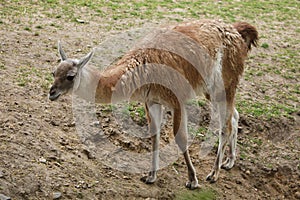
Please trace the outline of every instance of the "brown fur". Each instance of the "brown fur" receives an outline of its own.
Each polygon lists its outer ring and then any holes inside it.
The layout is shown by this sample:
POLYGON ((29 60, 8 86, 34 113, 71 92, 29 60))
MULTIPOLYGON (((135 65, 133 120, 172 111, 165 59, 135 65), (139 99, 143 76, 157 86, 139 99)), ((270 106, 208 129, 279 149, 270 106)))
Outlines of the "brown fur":
MULTIPOLYGON (((176 26, 171 29, 189 37, 197 42, 200 46, 204 48, 211 57, 215 59, 217 49, 222 48, 224 49, 224 53, 222 61, 222 74, 226 90, 228 90, 227 96, 234 95, 235 93, 235 89, 244 70, 244 61, 247 56, 247 51, 251 48, 251 44, 256 45, 257 37, 257 32, 254 27, 244 22, 237 23, 232 26, 219 21, 204 20, 176 26)), ((99 82, 99 92, 97 92, 99 99, 105 97, 105 102, 108 103, 110 99, 106 99, 112 94, 117 83, 121 78, 130 68, 143 67, 143 63, 152 63, 163 64, 173 68, 180 73, 187 79, 194 89, 198 86, 204 84, 203 79, 192 64, 183 58, 171 52, 151 48, 149 49, 137 49, 132 51, 127 54, 115 64, 111 66, 102 73, 102 78, 99 82)), ((161 39, 170 40, 176 42, 176 38, 163 38, 161 39)), ((150 41, 151 43, 155 43, 157 41, 150 41)), ((205 95, 209 98, 209 94, 205 95)))
POLYGON ((251 45, 255 46, 256 48, 258 39, 258 33, 255 27, 245 22, 237 22, 233 24, 234 28, 239 32, 246 43, 249 51, 250 49, 251 51, 251 45))

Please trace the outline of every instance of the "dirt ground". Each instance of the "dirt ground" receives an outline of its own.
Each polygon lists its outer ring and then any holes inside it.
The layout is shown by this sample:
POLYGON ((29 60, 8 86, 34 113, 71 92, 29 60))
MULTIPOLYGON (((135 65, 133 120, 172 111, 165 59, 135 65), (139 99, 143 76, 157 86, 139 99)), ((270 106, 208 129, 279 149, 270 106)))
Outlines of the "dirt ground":
MULTIPOLYGON (((158 180, 152 185, 146 185, 140 179, 144 174, 133 174, 119 171, 106 166, 99 160, 95 158, 89 150, 82 142, 77 134, 72 112, 71 96, 62 97, 58 102, 50 102, 47 98, 49 86, 49 76, 53 67, 57 65, 59 60, 56 47, 58 39, 64 42, 66 51, 71 57, 82 56, 106 37, 107 33, 96 24, 101 24, 101 18, 85 24, 77 23, 63 23, 58 19, 37 16, 34 20, 23 17, 19 19, 22 23, 17 23, 14 17, 3 19, 0 25, 0 56, 1 67, 0 74, 0 193, 0 199, 4 199, 3 195, 15 199, 150 199, 175 199, 179 193, 190 192, 184 188, 187 175, 187 170, 182 156, 172 165, 160 170, 158 174, 158 180), (31 24, 31 31, 24 29, 23 24, 31 24), (35 24, 40 24, 43 28, 36 27, 35 24)), ((299 127, 299 112, 295 112, 288 118, 260 119, 250 115, 242 114, 239 124, 238 145, 238 159, 233 169, 229 171, 222 170, 218 181, 212 185, 205 181, 205 176, 209 173, 215 158, 215 151, 211 152, 205 159, 199 159, 199 145, 201 139, 196 138, 190 148, 193 163, 196 169, 201 187, 199 190, 214 190, 218 199, 300 199, 300 171, 299 160, 300 150, 299 127)), ((99 119, 107 132, 115 132, 111 139, 118 141, 121 146, 127 138, 119 129, 110 112, 103 112, 107 107, 99 106, 99 119)), ((243 79, 239 88, 241 98, 245 97, 250 93, 256 94, 257 88, 253 86, 253 82, 243 79)), ((130 140, 133 151, 140 149, 142 144, 149 148, 151 144, 147 140, 143 143, 130 140)), ((251 67, 260 60, 254 56, 262 49, 255 49, 247 65, 251 67)), ((255 81, 254 85, 260 85, 264 80, 262 78, 255 81)), ((171 128, 168 123, 164 129, 167 133, 171 128)), ((289 82, 297 84, 294 79, 289 82)))

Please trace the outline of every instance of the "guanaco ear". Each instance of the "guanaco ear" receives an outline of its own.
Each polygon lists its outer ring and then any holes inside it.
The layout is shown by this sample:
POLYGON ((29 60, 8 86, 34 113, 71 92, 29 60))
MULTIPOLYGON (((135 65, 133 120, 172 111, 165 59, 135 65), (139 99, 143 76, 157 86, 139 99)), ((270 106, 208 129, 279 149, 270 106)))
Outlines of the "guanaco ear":
POLYGON ((79 87, 81 79, 81 75, 82 71, 81 69, 88 63, 93 55, 93 51, 92 51, 84 57, 79 60, 77 66, 76 64, 77 70, 77 74, 73 88, 73 89, 77 90, 79 87))
POLYGON ((81 59, 79 61, 77 65, 78 69, 80 70, 81 69, 89 62, 93 55, 93 49, 91 52, 81 59))
POLYGON ((59 54, 61 58, 62 62, 63 61, 67 59, 67 57, 63 49, 62 48, 60 41, 58 43, 58 48, 59 54))

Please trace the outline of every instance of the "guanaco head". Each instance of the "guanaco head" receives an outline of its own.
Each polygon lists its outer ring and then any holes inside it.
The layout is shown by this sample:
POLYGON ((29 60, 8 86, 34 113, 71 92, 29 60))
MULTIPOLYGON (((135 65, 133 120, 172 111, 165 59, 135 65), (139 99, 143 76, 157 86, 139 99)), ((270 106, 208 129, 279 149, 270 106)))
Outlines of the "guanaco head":
POLYGON ((54 78, 54 82, 51 87, 49 93, 49 98, 52 102, 53 101, 57 99, 62 95, 66 94, 73 89, 77 89, 80 82, 80 76, 81 70, 88 62, 91 58, 93 54, 93 52, 91 52, 84 57, 79 60, 75 59, 69 59, 67 58, 65 53, 62 48, 60 43, 58 43, 58 49, 61 60, 60 64, 57 67, 52 73, 54 78))

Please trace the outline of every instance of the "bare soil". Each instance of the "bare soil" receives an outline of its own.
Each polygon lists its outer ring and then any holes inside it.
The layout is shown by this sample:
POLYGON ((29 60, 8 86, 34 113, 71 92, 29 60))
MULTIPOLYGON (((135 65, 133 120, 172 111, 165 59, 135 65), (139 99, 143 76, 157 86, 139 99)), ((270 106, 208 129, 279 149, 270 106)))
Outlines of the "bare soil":
MULTIPOLYGON (((144 174, 134 174, 118 171, 106 166, 92 155, 88 148, 83 144, 77 133, 73 118, 71 100, 70 96, 62 97, 58 102, 50 102, 47 98, 48 88, 42 86, 45 82, 53 67, 58 64, 58 58, 56 46, 58 40, 64 40, 66 51, 72 58, 82 56, 106 37, 107 33, 96 25, 102 23, 100 19, 83 24, 71 22, 63 24, 59 19, 51 19, 36 17, 34 21, 25 17, 19 19, 21 23, 17 23, 14 17, 2 20, 0 32, 1 43, 0 50, 1 57, 0 88, 0 193, 14 199, 175 199, 180 192, 189 192, 184 187, 187 176, 187 171, 182 155, 174 164, 158 171, 158 180, 152 185, 146 185, 140 179, 144 174), (24 30, 22 24, 33 24, 31 30, 24 30), (44 28, 36 28, 34 24, 39 24, 44 28), (25 74, 29 72, 29 79, 25 74), (26 83, 21 84, 24 78, 26 83)), ((238 159, 233 169, 229 171, 222 170, 218 181, 212 185, 204 181, 213 164, 216 154, 215 149, 204 159, 199 159, 198 151, 201 138, 196 138, 190 148, 193 163, 196 169, 201 187, 199 190, 210 189, 215 191, 218 199, 300 199, 300 179, 299 154, 300 150, 299 129, 299 112, 292 114, 292 118, 261 119, 242 114, 239 124, 240 128, 238 136, 238 159)), ((109 112, 100 112, 107 108, 99 106, 99 118, 107 133, 115 132, 110 138, 119 142, 120 146, 126 146, 127 136, 122 133, 109 112)), ((257 92, 253 84, 260 85, 265 80, 261 79, 253 83, 242 79, 239 90, 240 96, 257 92)), ((138 151, 142 148, 150 149, 149 141, 142 142, 130 139, 131 151, 138 151)), ((246 64, 251 66, 258 62, 255 57, 259 49, 253 51, 251 61, 246 64)), ((167 123, 164 132, 170 132, 171 125, 167 123)), ((204 112, 203 119, 209 113, 204 112)), ((207 125, 204 119, 203 125, 207 125)))

